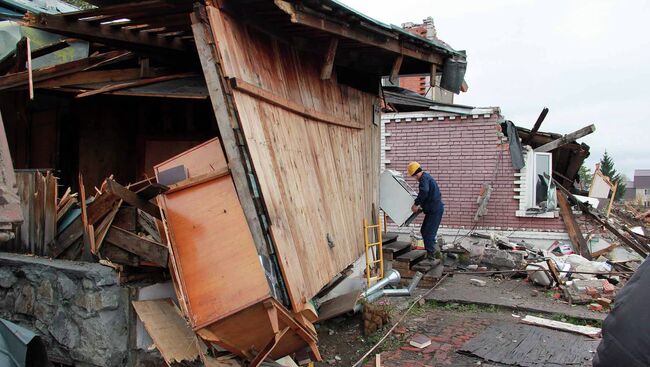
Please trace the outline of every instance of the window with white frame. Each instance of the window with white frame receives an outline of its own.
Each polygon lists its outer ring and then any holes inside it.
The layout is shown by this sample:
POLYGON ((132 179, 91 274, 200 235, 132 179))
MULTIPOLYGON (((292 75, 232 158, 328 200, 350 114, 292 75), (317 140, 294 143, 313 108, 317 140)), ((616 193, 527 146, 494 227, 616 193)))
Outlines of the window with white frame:
POLYGON ((548 153, 534 152, 528 145, 523 150, 525 166, 520 172, 515 175, 519 178, 514 182, 519 186, 514 189, 519 194, 514 197, 519 200, 519 208, 515 214, 520 217, 529 217, 552 218, 556 216, 556 210, 546 210, 549 207, 555 208, 555 198, 552 192, 549 188, 552 178, 552 154, 548 153), (551 196, 549 199, 549 192, 551 196))

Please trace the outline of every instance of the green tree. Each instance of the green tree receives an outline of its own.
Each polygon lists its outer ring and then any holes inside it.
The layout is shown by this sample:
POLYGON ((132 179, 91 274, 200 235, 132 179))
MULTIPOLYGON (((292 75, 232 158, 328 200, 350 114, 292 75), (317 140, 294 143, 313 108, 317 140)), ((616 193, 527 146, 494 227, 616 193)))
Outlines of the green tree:
POLYGON ((612 157, 605 151, 603 156, 600 161, 600 168, 602 173, 610 178, 610 182, 618 184, 615 200, 618 200, 623 197, 626 189, 625 185, 624 176, 620 174, 616 171, 614 161, 612 157))
POLYGON ((589 190, 593 177, 593 175, 590 168, 587 168, 583 163, 580 168, 578 174, 580 179, 581 187, 584 190, 589 190))

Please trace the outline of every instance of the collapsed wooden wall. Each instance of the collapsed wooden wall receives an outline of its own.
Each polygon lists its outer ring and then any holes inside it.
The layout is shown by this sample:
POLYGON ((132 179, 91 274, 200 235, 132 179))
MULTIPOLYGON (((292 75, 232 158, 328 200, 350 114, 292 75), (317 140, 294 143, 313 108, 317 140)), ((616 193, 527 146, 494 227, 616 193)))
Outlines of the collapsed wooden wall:
POLYGON ((363 252, 362 219, 371 219, 372 206, 378 202, 379 152, 379 126, 373 124, 375 96, 338 83, 335 74, 328 80, 320 80, 321 57, 299 52, 290 46, 262 32, 249 27, 217 9, 208 7, 209 19, 222 60, 222 70, 233 86, 234 102, 270 219, 272 236, 293 308, 296 312, 338 273, 358 258, 363 252))

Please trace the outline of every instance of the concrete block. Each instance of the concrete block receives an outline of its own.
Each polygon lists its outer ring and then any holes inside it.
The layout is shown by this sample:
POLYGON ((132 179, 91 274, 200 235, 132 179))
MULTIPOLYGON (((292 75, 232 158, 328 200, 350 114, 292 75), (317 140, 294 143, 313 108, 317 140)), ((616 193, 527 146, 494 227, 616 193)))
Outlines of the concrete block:
POLYGON ((526 262, 524 257, 526 253, 519 251, 512 251, 490 248, 486 248, 483 253, 483 256, 481 260, 482 263, 500 268, 517 269, 522 269, 526 266, 526 262))

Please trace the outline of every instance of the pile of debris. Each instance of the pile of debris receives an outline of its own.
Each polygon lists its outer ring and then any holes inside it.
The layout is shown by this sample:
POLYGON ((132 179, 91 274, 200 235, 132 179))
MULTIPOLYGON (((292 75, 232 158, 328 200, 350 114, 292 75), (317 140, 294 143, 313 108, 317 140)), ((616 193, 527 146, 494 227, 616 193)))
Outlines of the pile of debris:
POLYGON ((95 195, 87 195, 81 174, 79 180, 80 193, 72 193, 69 187, 57 204, 57 235, 49 250, 49 257, 71 260, 99 261, 118 270, 123 282, 146 279, 151 280, 160 280, 168 278, 168 249, 164 240, 160 209, 149 201, 168 189, 166 186, 147 180, 124 187, 110 177, 105 180, 99 189, 95 188, 95 195))

